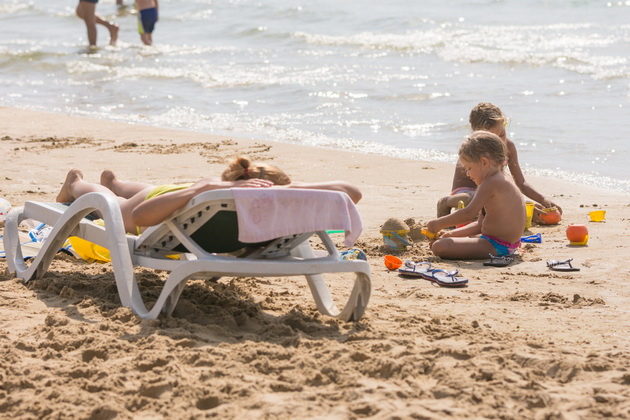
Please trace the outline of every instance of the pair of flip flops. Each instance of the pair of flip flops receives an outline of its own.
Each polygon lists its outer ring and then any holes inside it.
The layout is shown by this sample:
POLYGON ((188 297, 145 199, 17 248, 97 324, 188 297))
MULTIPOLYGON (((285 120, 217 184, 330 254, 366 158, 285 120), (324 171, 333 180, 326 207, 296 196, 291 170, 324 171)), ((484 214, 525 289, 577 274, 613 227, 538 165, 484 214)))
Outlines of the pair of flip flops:
POLYGON ((571 262, 574 258, 570 258, 564 261, 553 260, 549 260, 546 262, 548 267, 552 270, 557 271, 580 271, 580 268, 572 266, 571 262))
POLYGON ((431 263, 427 262, 420 262, 416 263, 411 261, 406 261, 402 267, 397 270, 401 275, 415 277, 419 277, 434 282, 440 286, 445 287, 463 287, 468 283, 468 279, 460 277, 456 277, 458 270, 448 271, 432 267, 431 263))
POLYGON ((502 267, 506 267, 514 261, 514 256, 512 255, 495 256, 491 254, 489 254, 490 258, 490 260, 483 263, 484 266, 502 267))

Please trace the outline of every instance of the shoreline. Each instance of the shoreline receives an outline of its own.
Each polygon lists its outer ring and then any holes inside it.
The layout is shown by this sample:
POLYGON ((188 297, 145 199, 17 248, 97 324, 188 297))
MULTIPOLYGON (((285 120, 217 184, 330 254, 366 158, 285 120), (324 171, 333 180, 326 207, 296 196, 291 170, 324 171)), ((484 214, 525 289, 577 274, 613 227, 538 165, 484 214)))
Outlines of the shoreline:
MULTIPOLYGON (((390 185, 383 201, 391 202, 396 200, 396 190, 412 189, 411 194, 422 196, 429 195, 434 208, 438 198, 450 191, 453 164, 440 162, 422 161, 296 144, 162 128, 138 124, 130 124, 55 113, 0 107, 0 115, 12 123, 0 126, 5 137, 24 137, 23 152, 31 152, 44 157, 50 153, 74 149, 75 154, 57 153, 67 166, 60 168, 40 167, 46 171, 38 171, 37 159, 33 159, 28 172, 33 175, 28 180, 31 186, 45 179, 61 185, 66 173, 73 165, 73 158, 80 156, 82 150, 95 146, 103 158, 95 157, 101 166, 89 169, 81 168, 92 181, 97 181, 102 169, 113 169, 126 179, 160 183, 193 181, 203 177, 218 176, 232 158, 241 153, 256 159, 269 160, 297 180, 306 182, 343 180, 355 183, 361 188, 378 184, 388 172, 401 173, 401 177, 386 177, 390 185), (172 164, 171 155, 184 155, 189 161, 175 177, 161 177, 155 173, 156 166, 172 164), (156 164, 135 166, 133 155, 149 154, 156 164), (103 156, 111 151, 119 162, 108 162, 103 156), (303 155, 313 156, 313 162, 292 159, 303 155), (42 130, 51 134, 46 137, 34 134, 42 130), (47 123, 45 127, 37 128, 34 121, 47 123), (200 173, 197 165, 208 168, 200 173), (71 140, 56 143, 55 138, 71 140), (420 175, 416 184, 413 180, 413 175, 420 175), (159 141, 154 140, 155 133, 160 133, 159 141), (24 135, 24 130, 33 134, 24 135), (55 175, 49 174, 53 168, 55 175)), ((609 196, 619 199, 630 196, 624 192, 567 181, 528 175, 529 180, 546 194, 562 200, 565 191, 576 190, 582 195, 609 196)), ((378 197, 365 197, 360 206, 370 205, 370 211, 382 213, 383 221, 390 217, 384 215, 393 212, 403 213, 402 219, 409 217, 429 220, 434 217, 435 210, 426 211, 426 202, 421 205, 412 204, 410 210, 389 205, 384 208, 378 197)), ((35 192, 52 200, 58 191, 48 186, 35 192)), ((14 197, 20 202, 22 194, 0 191, 9 201, 14 197)), ((585 201, 579 205, 586 207, 603 204, 585 201)), ((13 152, 18 160, 22 153, 18 145, 13 152)))
MULTIPOLYGON (((526 168, 526 161, 523 170, 528 179, 536 179, 549 180, 571 184, 575 184, 579 188, 583 187, 599 189, 615 193, 630 195, 630 181, 588 173, 580 173, 554 169, 526 168)), ((266 141, 278 145, 284 144, 292 146, 319 149, 331 152, 352 153, 362 155, 379 157, 383 159, 407 160, 421 164, 426 163, 438 165, 453 165, 454 163, 437 160, 427 160, 420 157, 404 157, 410 154, 419 156, 420 152, 386 144, 368 143, 370 151, 348 150, 331 146, 317 146, 267 139, 266 141), (383 152, 374 151, 378 146, 382 146, 383 152), (394 155, 383 153, 387 151, 393 151, 394 155)), ((85 116, 70 115, 65 113, 58 112, 32 110, 25 108, 17 108, 0 106, 2 108, 18 110, 26 112, 59 115, 67 117, 107 122, 114 124, 120 124, 132 127, 135 126, 167 131, 182 131, 212 138, 236 138, 243 141, 254 142, 259 140, 248 133, 236 134, 229 133, 221 134, 204 131, 187 130, 182 128, 163 127, 143 124, 139 122, 130 122, 113 119, 101 119, 85 116)), ((445 152, 434 150, 430 150, 422 152, 448 156, 445 152)), ((452 153, 454 160, 457 153, 452 153)))
MULTIPOLYGON (((390 217, 413 218, 419 223, 434 218, 436 199, 449 191, 453 166, 274 142, 243 139, 0 107, 3 159, 0 195, 18 206, 26 200, 53 201, 70 167, 78 167, 94 182, 103 169, 114 169, 121 178, 152 182, 187 181, 218 174, 237 152, 276 164, 299 182, 343 180, 356 184, 364 194, 358 205, 365 229, 356 245, 367 253, 372 272, 372 296, 364 318, 358 323, 342 323, 318 314, 303 278, 223 278, 215 284, 192 280, 185 289, 173 317, 147 322, 120 306, 110 265, 89 264, 64 255, 55 259, 47 275, 26 285, 8 276, 4 260, 0 264, 0 342, 6 350, 0 366, 6 415, 61 416, 88 418, 250 417, 301 418, 494 418, 630 418, 630 336, 630 272, 625 261, 629 248, 630 195, 556 180, 533 177, 531 182, 565 209, 563 222, 556 226, 533 226, 530 232, 543 234, 542 244, 524 244, 514 265, 504 268, 483 267, 482 261, 447 261, 434 258, 422 240, 398 256, 403 259, 428 259, 438 268, 456 269, 471 282, 462 289, 440 288, 425 280, 404 278, 384 269, 380 225, 390 217), (569 222, 586 224, 591 237, 586 247, 569 246, 564 232, 569 222), (571 273, 549 271, 545 260, 571 258, 582 271, 571 273), (607 210, 606 223, 588 223, 587 212, 597 207, 607 210)), ((158 291, 165 274, 143 269, 138 274, 143 290, 150 295, 158 291)), ((346 277, 332 280, 334 295, 345 292, 346 277)))

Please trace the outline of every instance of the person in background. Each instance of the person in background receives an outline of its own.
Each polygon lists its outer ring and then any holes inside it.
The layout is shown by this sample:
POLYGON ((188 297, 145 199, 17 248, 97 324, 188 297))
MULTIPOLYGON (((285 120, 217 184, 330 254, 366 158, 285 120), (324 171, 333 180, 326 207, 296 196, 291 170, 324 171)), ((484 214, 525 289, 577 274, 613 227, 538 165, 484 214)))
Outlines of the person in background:
POLYGON ((76 15, 85 21, 89 46, 93 48, 96 47, 97 41, 97 23, 104 26, 108 29, 110 36, 110 45, 115 45, 118 38, 119 27, 114 23, 106 20, 102 17, 96 14, 96 6, 99 0, 80 0, 76 9, 76 15))
POLYGON ((146 45, 152 45, 152 34, 159 17, 158 14, 158 0, 136 0, 136 8, 138 12, 138 29, 142 42, 146 45))

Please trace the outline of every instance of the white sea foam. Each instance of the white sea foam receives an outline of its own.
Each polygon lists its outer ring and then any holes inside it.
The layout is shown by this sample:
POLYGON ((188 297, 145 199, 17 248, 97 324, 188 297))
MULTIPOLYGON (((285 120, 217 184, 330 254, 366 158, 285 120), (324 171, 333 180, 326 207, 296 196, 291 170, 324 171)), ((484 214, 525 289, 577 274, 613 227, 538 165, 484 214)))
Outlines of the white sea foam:
POLYGON ((378 50, 407 51, 416 54, 437 54, 444 60, 463 63, 522 64, 541 66, 547 65, 590 75, 599 79, 618 77, 628 77, 628 60, 625 56, 601 55, 593 53, 608 47, 626 43, 630 36, 630 28, 626 25, 613 26, 589 24, 556 24, 558 25, 498 26, 484 26, 440 25, 433 28, 409 31, 401 34, 364 32, 349 36, 335 36, 302 32, 296 32, 295 37, 315 45, 348 46, 378 50), (585 31, 592 35, 585 38, 585 31))
POLYGON ((9 14, 15 14, 21 11, 23 11, 29 8, 29 3, 19 2, 16 1, 12 3, 4 3, 0 4, 0 15, 9 14))

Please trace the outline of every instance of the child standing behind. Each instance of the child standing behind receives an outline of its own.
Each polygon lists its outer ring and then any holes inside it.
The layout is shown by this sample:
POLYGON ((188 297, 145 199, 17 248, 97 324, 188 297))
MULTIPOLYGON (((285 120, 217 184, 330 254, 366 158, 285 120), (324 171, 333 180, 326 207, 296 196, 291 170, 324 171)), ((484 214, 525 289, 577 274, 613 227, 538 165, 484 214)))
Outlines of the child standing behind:
POLYGON ((146 45, 152 45, 152 34, 155 24, 158 20, 158 0, 136 0, 136 8, 138 11, 138 29, 142 42, 146 45))
POLYGON ((520 244, 520 239, 525 227, 525 208, 522 194, 504 168, 507 157, 507 149, 505 143, 495 134, 484 131, 475 131, 464 141, 459 150, 459 160, 465 173, 477 186, 476 192, 469 204, 464 208, 453 213, 430 221, 427 225, 427 230, 434 234, 444 228, 469 222, 467 225, 441 234, 431 247, 435 255, 450 259, 482 259, 491 254, 499 256, 513 254, 520 244))
MULTIPOLYGON (((506 128, 508 120, 499 107, 489 103, 478 103, 471 111, 469 119, 472 131, 483 130, 496 134, 507 147, 507 166, 518 188, 525 196, 538 203, 536 207, 535 220, 540 221, 536 218, 543 208, 557 207, 561 214, 562 209, 535 189, 532 185, 527 182, 520 166, 517 150, 513 141, 506 136, 506 128)), ((476 185, 466 175, 462 167, 458 162, 454 175, 451 194, 440 199, 437 204, 437 216, 440 217, 449 214, 453 208, 457 208, 458 202, 462 201, 466 206, 475 194, 476 185)))

